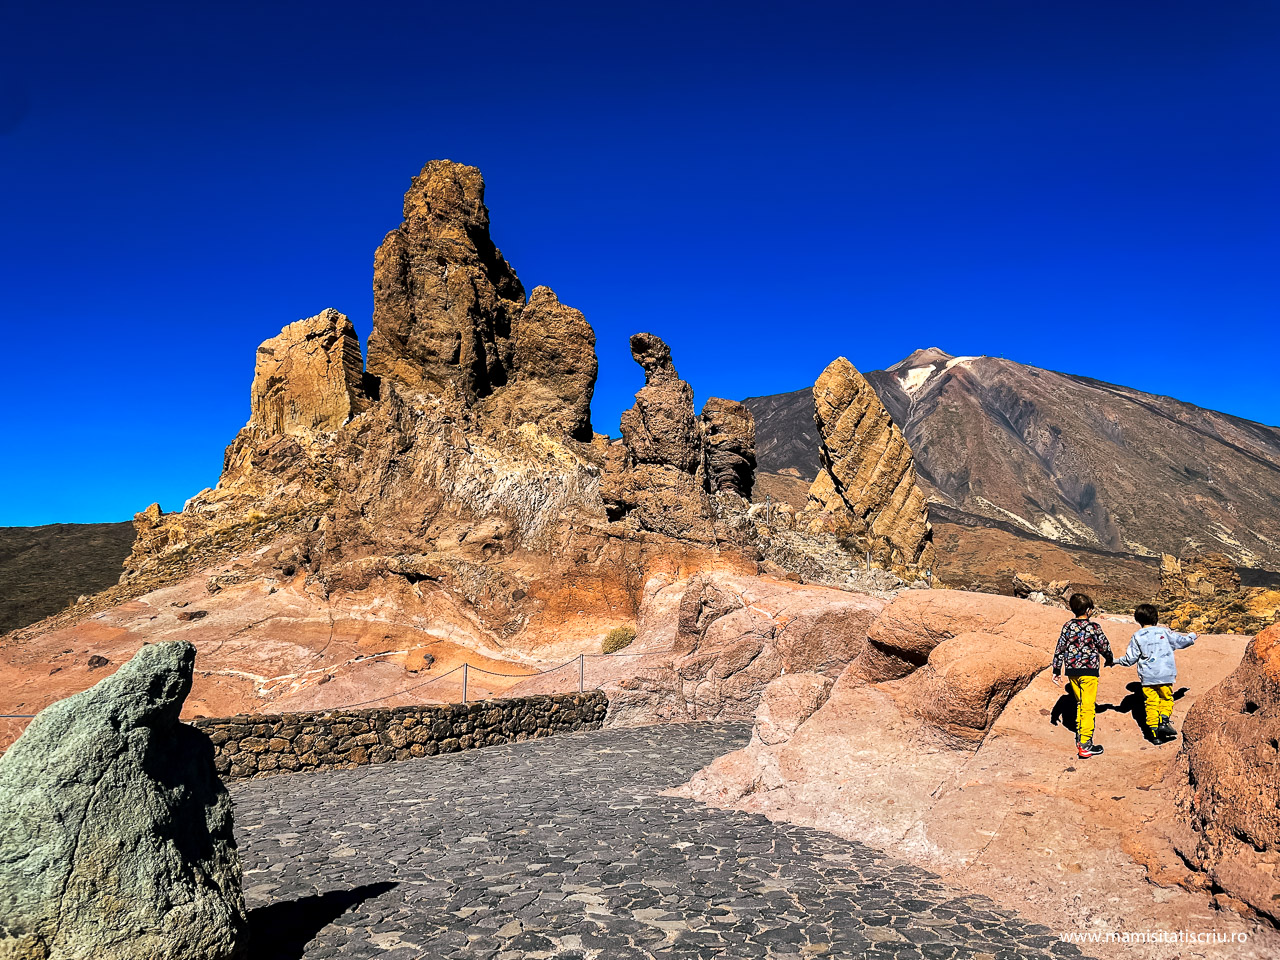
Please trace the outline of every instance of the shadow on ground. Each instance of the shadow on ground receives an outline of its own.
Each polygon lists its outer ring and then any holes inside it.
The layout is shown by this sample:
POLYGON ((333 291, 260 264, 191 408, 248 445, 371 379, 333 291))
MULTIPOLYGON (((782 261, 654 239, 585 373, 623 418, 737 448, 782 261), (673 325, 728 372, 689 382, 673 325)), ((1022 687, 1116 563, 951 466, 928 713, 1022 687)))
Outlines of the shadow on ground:
MULTIPOLYGON (((1096 704, 1096 713, 1112 712, 1125 713, 1130 715, 1139 732, 1145 736, 1147 732, 1145 721, 1145 700, 1140 682, 1135 681, 1127 684, 1126 689, 1130 692, 1118 704, 1100 703, 1096 704)), ((1074 697, 1069 691, 1062 694, 1052 708, 1050 722, 1054 725, 1062 725, 1074 733, 1076 725, 1076 702, 1074 697)), ((1180 687, 1174 693, 1174 701, 1182 699, 1190 690, 1186 687, 1180 687)))
POLYGON ((398 884, 386 881, 362 885, 346 891, 332 891, 295 900, 275 903, 251 910, 249 915, 250 937, 250 957, 254 960, 302 960, 307 945, 320 931, 354 906, 393 889, 398 884))

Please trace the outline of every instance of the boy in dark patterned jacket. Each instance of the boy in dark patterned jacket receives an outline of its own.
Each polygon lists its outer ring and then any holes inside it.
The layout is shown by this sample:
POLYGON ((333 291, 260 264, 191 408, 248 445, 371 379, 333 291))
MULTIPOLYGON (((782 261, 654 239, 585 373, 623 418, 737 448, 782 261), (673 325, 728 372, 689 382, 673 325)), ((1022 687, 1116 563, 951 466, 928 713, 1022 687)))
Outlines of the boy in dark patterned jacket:
POLYGON ((1109 668, 1114 662, 1108 639, 1098 624, 1091 619, 1094 609, 1093 600, 1086 594, 1074 592, 1069 599, 1069 606, 1075 616, 1063 626, 1052 662, 1054 684, 1061 685, 1064 671, 1077 704, 1076 731, 1077 754, 1081 758, 1089 758, 1103 753, 1103 747, 1093 744, 1093 738, 1100 657, 1109 668))

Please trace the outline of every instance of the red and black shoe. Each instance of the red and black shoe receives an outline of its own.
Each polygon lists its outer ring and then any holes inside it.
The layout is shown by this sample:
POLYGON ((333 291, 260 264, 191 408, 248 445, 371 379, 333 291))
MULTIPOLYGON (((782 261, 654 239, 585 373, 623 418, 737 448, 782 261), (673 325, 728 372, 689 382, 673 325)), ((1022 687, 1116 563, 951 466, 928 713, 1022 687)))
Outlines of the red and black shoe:
POLYGON ((1077 748, 1078 757, 1084 759, 1091 758, 1100 755, 1104 752, 1104 748, 1094 744, 1091 740, 1078 743, 1077 748))

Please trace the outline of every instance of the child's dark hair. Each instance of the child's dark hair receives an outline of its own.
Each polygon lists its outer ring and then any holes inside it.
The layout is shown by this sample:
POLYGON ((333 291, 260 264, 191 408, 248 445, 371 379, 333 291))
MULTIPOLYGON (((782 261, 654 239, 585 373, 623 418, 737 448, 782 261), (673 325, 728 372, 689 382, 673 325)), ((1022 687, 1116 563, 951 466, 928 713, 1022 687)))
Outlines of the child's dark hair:
POLYGON ((1077 617, 1082 617, 1089 611, 1094 608, 1094 603, 1092 599, 1088 594, 1077 592, 1070 596, 1068 603, 1073 613, 1077 617))
POLYGON ((1138 624, 1142 626, 1155 626, 1158 622, 1159 612, 1155 605, 1149 603, 1145 603, 1136 607, 1134 613, 1134 617, 1138 624))

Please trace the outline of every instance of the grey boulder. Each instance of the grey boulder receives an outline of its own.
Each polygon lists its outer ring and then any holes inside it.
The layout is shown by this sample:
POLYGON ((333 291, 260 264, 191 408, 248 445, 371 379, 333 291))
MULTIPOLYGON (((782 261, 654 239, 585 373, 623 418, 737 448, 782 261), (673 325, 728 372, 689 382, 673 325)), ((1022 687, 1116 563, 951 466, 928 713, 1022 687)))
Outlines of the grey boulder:
POLYGON ((146 646, 117 672, 86 691, 53 704, 37 716, 20 739, 0 759, 0 960, 134 960, 225 960, 243 955, 248 929, 230 798, 215 772, 212 744, 204 734, 178 721, 180 709, 191 687, 195 648, 184 641, 146 646))

